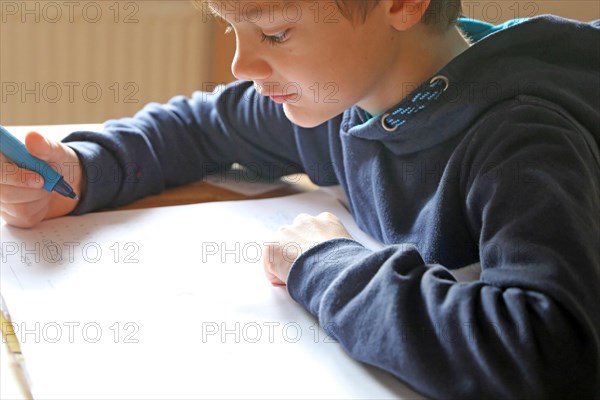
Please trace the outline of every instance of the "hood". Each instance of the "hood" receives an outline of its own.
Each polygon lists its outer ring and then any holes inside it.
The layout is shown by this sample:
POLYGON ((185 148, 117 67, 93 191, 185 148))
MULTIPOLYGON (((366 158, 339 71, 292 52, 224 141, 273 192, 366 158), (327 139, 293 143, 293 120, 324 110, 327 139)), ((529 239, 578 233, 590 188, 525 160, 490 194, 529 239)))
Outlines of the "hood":
POLYGON ((401 154, 413 153, 434 146, 466 131, 488 110, 498 104, 524 95, 537 97, 555 104, 565 110, 591 133, 596 142, 600 144, 600 20, 587 23, 546 15, 529 19, 512 20, 497 27, 477 20, 459 19, 459 26, 475 43, 411 93, 400 103, 381 116, 366 121, 362 110, 355 107, 345 114, 342 121, 342 129, 351 135, 370 140, 379 140, 394 153, 401 154), (386 129, 384 125, 393 126, 394 130, 386 129), (385 116, 387 123, 381 124, 385 116))

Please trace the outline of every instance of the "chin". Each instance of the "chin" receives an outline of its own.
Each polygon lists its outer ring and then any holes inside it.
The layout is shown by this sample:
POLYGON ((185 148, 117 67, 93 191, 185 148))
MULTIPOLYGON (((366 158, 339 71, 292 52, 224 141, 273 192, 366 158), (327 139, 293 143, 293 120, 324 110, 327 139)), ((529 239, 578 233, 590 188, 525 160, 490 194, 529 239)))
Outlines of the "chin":
POLYGON ((306 128, 313 128, 322 124, 326 122, 336 116, 327 114, 329 113, 324 113, 323 110, 318 110, 302 109, 286 103, 283 105, 283 109, 286 116, 291 122, 301 127, 306 128))

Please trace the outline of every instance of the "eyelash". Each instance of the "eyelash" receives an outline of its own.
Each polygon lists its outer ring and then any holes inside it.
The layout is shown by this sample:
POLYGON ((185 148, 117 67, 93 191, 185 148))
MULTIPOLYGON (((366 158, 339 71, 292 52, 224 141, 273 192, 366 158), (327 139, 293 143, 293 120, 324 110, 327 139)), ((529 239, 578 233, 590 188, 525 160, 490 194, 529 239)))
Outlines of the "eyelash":
POLYGON ((266 42, 271 45, 275 45, 280 44, 286 41, 287 37, 287 30, 285 30, 275 35, 266 35, 263 33, 261 33, 261 42, 266 42))
MULTIPOLYGON (((275 45, 280 44, 286 41, 287 37, 288 30, 285 30, 276 35, 266 35, 263 33, 261 33, 261 42, 266 42, 271 45, 275 45)), ((225 30, 225 34, 231 33, 234 29, 232 25, 228 25, 225 30)))

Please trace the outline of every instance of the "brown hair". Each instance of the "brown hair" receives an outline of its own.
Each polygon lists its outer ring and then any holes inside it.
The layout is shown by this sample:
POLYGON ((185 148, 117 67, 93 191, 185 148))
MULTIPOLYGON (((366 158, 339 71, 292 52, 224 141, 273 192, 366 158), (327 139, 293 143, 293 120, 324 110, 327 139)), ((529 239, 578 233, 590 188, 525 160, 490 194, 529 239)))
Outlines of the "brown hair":
MULTIPOLYGON (((443 33, 456 24, 457 19, 462 13, 461 0, 431 0, 429 5, 422 18, 422 22, 439 32, 443 33)), ((372 10, 379 5, 380 0, 334 0, 342 15, 347 19, 353 22, 364 22, 372 10)), ((200 8, 210 14, 218 14, 218 7, 215 6, 216 0, 191 0, 196 7, 200 8)))
MULTIPOLYGON (((422 18, 422 22, 439 32, 444 32, 455 25, 462 12, 461 0, 431 0, 429 5, 422 18)), ((334 0, 344 17, 352 21, 365 21, 370 11, 374 9, 379 4, 379 0, 334 0)))

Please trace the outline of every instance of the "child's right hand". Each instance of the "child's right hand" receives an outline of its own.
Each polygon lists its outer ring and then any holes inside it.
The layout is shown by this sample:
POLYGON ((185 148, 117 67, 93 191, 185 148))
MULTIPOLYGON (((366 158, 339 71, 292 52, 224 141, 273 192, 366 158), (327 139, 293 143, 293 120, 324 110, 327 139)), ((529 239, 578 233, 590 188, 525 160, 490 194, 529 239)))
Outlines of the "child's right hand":
MULTIPOLYGON (((3 155, 0 153, 0 213, 2 217, 8 224, 19 227, 32 227, 43 220, 66 215, 75 209, 78 201, 63 196, 55 192, 49 193, 42 188, 44 182, 42 177, 37 173, 18 167, 3 155)), ((58 171, 71 186, 77 195, 81 199, 82 181, 82 169, 77 154, 69 147, 59 142, 52 141, 35 132, 29 132, 25 139, 25 144, 30 153, 46 162, 58 171)))

